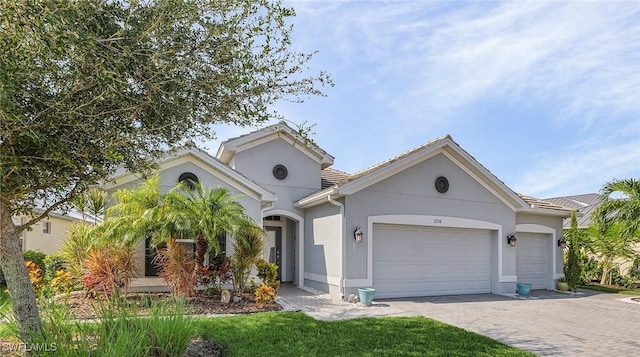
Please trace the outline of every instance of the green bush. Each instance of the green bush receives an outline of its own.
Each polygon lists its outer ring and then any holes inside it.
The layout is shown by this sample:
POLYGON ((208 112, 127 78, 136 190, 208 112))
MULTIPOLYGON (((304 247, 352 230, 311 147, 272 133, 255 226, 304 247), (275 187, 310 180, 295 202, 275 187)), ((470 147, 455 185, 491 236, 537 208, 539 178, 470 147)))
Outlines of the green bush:
POLYGON ((56 276, 56 272, 60 270, 64 270, 64 258, 59 254, 51 254, 46 256, 44 260, 44 264, 43 269, 45 273, 44 277, 47 282, 49 282, 56 276))
MULTIPOLYGON (((189 345, 194 327, 194 320, 185 310, 185 304, 182 300, 152 303, 150 313, 146 316, 140 316, 137 307, 116 296, 99 305, 99 320, 95 323, 88 323, 75 320, 65 304, 57 304, 51 299, 41 301, 44 335, 33 335, 31 343, 49 346, 55 346, 55 350, 49 351, 46 356, 182 356, 189 345)), ((16 334, 18 330, 13 322, 10 327, 16 334)))
POLYGON ((46 254, 40 251, 28 250, 27 250, 23 252, 23 257, 25 261, 30 261, 36 264, 41 270, 43 275, 46 274, 45 262, 46 254))
POLYGON ((581 279, 581 283, 584 285, 588 285, 595 281, 599 282, 602 275, 602 269, 598 261, 595 258, 584 255, 583 254, 582 259, 583 273, 581 279))

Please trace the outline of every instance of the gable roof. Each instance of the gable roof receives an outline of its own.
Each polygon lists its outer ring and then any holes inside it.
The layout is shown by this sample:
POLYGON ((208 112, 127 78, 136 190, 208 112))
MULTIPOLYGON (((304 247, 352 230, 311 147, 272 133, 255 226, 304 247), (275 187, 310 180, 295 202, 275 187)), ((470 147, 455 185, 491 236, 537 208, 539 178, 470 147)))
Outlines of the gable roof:
MULTIPOLYGON (((182 148, 170 154, 164 159, 159 162, 158 166, 162 168, 172 167, 181 164, 181 159, 190 156, 198 160, 194 163, 198 164, 214 175, 237 189, 241 192, 254 196, 263 202, 272 202, 277 200, 274 193, 264 188, 238 171, 234 170, 227 165, 200 148, 194 147, 182 148)), ((112 189, 140 178, 135 174, 122 169, 116 172, 106 185, 106 189, 112 189)))
MULTIPOLYGON (((591 223, 591 214, 599 207, 602 202, 602 199, 600 195, 596 193, 590 193, 586 194, 548 198, 544 200, 576 210, 578 213, 578 228, 588 228, 591 223)), ((570 219, 564 219, 563 228, 566 229, 570 228, 570 219)))
POLYGON ((549 203, 543 204, 527 196, 520 196, 513 191, 455 142, 450 135, 445 135, 399 155, 346 177, 338 177, 341 179, 335 181, 325 180, 326 184, 334 183, 320 191, 303 198, 296 202, 296 206, 303 208, 312 206, 322 203, 328 195, 337 198, 352 194, 383 180, 393 175, 439 154, 443 154, 495 196, 513 210, 517 212, 524 212, 567 216, 569 211, 566 207, 549 203))
POLYGON ((276 124, 233 138, 231 138, 221 143, 216 155, 217 159, 226 164, 228 164, 236 153, 243 151, 276 139, 282 139, 293 145, 299 150, 321 165, 322 170, 334 164, 334 157, 329 154, 314 143, 305 138, 294 129, 288 126, 285 121, 281 121, 276 124))

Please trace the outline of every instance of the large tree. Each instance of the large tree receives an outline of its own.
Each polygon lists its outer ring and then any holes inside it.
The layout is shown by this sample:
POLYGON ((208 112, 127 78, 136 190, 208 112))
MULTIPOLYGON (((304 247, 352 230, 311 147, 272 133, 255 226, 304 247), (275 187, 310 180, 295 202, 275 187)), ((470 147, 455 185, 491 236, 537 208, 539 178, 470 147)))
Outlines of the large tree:
POLYGON ((320 94, 319 85, 331 84, 324 72, 310 78, 303 75, 311 55, 291 52, 291 26, 285 21, 295 13, 280 3, 263 0, 132 0, 34 0, 30 1, 0 1, 0 264, 6 277, 15 316, 25 339, 28 331, 42 331, 36 301, 20 251, 19 236, 22 231, 57 209, 63 209, 69 201, 90 186, 109 177, 119 166, 136 172, 149 168, 160 155, 186 138, 215 136, 210 127, 215 123, 258 124, 272 117, 272 104, 280 99, 299 101, 308 95, 320 94), (33 212, 34 206, 43 209, 20 225, 13 222, 12 217, 33 212))

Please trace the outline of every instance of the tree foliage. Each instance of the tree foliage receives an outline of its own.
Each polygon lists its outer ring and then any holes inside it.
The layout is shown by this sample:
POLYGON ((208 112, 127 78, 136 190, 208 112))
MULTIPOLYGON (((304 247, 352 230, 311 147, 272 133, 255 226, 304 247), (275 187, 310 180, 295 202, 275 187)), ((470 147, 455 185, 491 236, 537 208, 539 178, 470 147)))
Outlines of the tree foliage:
POLYGON ((593 221, 596 221, 602 233, 606 232, 612 225, 616 223, 620 225, 620 233, 625 239, 640 242, 640 179, 631 179, 613 180, 605 184, 602 188, 600 192, 602 203, 596 211, 593 217, 593 221), (620 194, 622 197, 611 197, 615 193, 620 194))
POLYGON ((2 1, 0 24, 2 40, 0 44, 0 98, 2 177, 0 189, 4 203, 14 210, 31 210, 35 199, 44 200, 47 208, 60 205, 92 184, 107 177, 120 165, 137 172, 150 166, 159 155, 185 138, 214 136, 210 125, 218 123, 251 125, 263 122, 276 115, 269 108, 279 99, 301 100, 307 95, 321 94, 317 86, 331 81, 323 72, 314 78, 300 75, 312 55, 296 53, 290 50, 292 28, 285 21, 294 14, 293 10, 265 0, 232 0, 158 1, 42 0, 29 2, 2 1))
POLYGON ((566 264, 564 271, 567 282, 572 291, 577 291, 577 285, 580 281, 582 271, 580 254, 581 244, 581 236, 577 226, 577 215, 575 211, 572 211, 571 216, 571 224, 570 228, 567 232, 565 239, 567 241, 566 264))
POLYGON ((56 209, 65 209, 68 202, 91 186, 109 177, 120 167, 136 172, 145 171, 166 151, 192 137, 213 138, 212 124, 231 123, 242 126, 259 124, 275 116, 271 106, 279 99, 302 101, 306 96, 322 94, 319 87, 332 82, 324 72, 307 78, 303 73, 312 54, 291 52, 291 26, 286 21, 296 14, 279 1, 257 0, 131 0, 34 0, 30 1, 0 1, 0 263, 11 291, 15 316, 22 327, 22 337, 41 330, 35 296, 30 290, 27 273, 20 256, 19 233, 56 209), (15 225, 10 218, 17 214, 32 214, 35 206, 43 209, 21 225, 15 225))

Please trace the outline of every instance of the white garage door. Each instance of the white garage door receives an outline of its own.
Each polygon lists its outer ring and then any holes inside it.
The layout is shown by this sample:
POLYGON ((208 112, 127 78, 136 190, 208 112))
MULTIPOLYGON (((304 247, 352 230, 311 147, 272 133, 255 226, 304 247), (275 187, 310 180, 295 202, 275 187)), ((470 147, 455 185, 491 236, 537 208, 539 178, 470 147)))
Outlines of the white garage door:
POLYGON ((532 284, 532 289, 545 289, 545 276, 546 260, 545 247, 549 240, 548 235, 531 233, 517 233, 516 256, 516 272, 518 282, 532 284))
POLYGON ((376 290, 376 297, 400 297, 484 293, 491 293, 491 232, 483 230, 453 229, 443 229, 427 227, 392 225, 374 225, 373 240, 373 286, 376 290))

